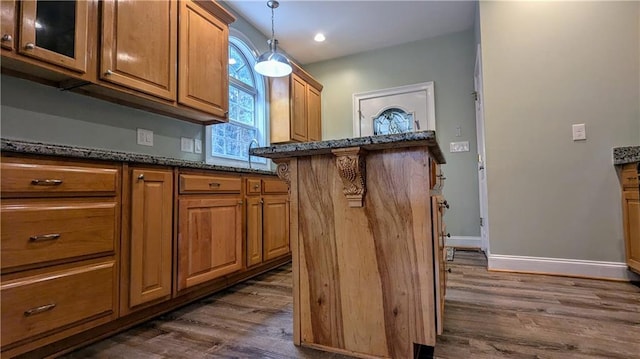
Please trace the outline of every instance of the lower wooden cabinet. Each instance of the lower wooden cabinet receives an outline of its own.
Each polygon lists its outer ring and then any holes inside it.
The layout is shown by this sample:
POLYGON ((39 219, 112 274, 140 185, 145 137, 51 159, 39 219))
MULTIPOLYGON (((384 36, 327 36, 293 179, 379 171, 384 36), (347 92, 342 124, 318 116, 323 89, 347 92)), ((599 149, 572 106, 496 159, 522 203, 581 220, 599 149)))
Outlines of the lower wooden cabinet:
POLYGON ((636 273, 640 274, 640 206, 639 191, 630 191, 623 191, 623 212, 626 254, 626 259, 628 267, 636 273))
POLYGON ((289 202, 287 184, 273 177, 252 175, 248 178, 240 174, 145 164, 88 161, 42 156, 26 156, 3 152, 1 162, 0 211, 1 215, 0 280, 1 318, 0 357, 50 357, 100 336, 104 336, 190 302, 288 262, 290 258, 289 241, 289 202))
POLYGON ((143 304, 171 297, 172 288, 173 188, 173 171, 141 168, 133 168, 128 171, 127 180, 130 187, 130 212, 129 221, 124 220, 122 257, 126 259, 123 261, 122 290, 129 295, 122 297, 122 310, 127 311, 143 304))
POLYGON ((442 334, 443 330, 443 324, 445 301, 447 273, 445 260, 446 256, 445 250, 446 228, 443 219, 445 209, 449 207, 442 195, 432 196, 431 212, 432 216, 432 229, 433 241, 434 265, 436 301, 436 324, 437 334, 442 334))
POLYGON ((289 199, 288 195, 280 195, 278 196, 267 196, 264 198, 263 217, 263 253, 265 261, 273 259, 290 253, 289 216, 289 199))
POLYGON ((254 196, 246 198, 246 220, 247 224, 246 228, 247 238, 247 267, 250 267, 259 264, 263 262, 263 207, 264 200, 259 196, 254 196))
POLYGON ((242 201, 240 196, 216 198, 179 199, 178 248, 178 290, 182 290, 223 276, 242 269, 242 201))
POLYGON ((3 348, 22 340, 53 331, 59 331, 70 325, 75 325, 93 320, 100 317, 112 317, 115 309, 115 300, 113 292, 116 269, 114 260, 102 262, 86 264, 60 269, 54 268, 43 273, 37 273, 11 280, 3 280, 0 291, 2 299, 2 319, 1 344, 3 348))
POLYGON ((250 179, 246 179, 246 225, 247 267, 249 267, 290 254, 289 211, 289 201, 288 190, 287 184, 283 181, 272 179, 250 179))

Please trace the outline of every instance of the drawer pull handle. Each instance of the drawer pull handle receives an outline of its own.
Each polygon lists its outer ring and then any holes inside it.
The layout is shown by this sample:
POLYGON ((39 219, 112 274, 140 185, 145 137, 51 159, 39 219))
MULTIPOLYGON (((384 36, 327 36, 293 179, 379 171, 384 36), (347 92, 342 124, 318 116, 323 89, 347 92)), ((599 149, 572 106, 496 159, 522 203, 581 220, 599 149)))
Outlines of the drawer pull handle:
POLYGON ((61 236, 61 234, 57 233, 51 233, 53 234, 39 235, 31 236, 30 239, 30 241, 34 242, 38 241, 55 240, 59 239, 61 236))
POLYGON ((213 182, 209 183, 210 188, 211 187, 218 188, 222 185, 220 183, 213 182))
POLYGON ((55 186, 60 185, 64 182, 62 180, 54 179, 49 179, 43 180, 35 179, 31 181, 31 184, 35 185, 50 186, 55 186))
POLYGON ((24 312, 24 316, 27 317, 37 314, 52 310, 56 307, 56 303, 50 303, 52 304, 47 304, 29 309, 25 311, 24 312))
POLYGON ((639 179, 636 177, 627 177, 627 180, 631 180, 631 181, 639 179))

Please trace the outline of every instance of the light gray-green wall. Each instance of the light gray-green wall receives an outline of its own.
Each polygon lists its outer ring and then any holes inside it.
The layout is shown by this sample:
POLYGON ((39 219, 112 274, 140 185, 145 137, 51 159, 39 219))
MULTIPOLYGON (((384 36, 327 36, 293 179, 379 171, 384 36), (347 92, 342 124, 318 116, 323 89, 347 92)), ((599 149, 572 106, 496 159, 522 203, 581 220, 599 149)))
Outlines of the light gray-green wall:
POLYGON ((482 44, 485 106, 486 155, 491 253, 496 254, 624 262, 624 255, 620 186, 612 161, 612 147, 640 144, 640 125, 639 2, 483 2, 479 5, 482 44), (587 141, 572 142, 571 124, 586 123, 587 141))
POLYGON ((356 93, 424 82, 433 81, 435 90, 436 130, 438 140, 447 160, 443 168, 447 178, 443 193, 452 206, 446 215, 447 228, 452 236, 479 236, 479 218, 475 121, 474 102, 472 98, 475 55, 474 35, 473 28, 465 31, 321 62, 305 65, 304 68, 323 84, 322 103, 323 139, 331 139, 351 137, 353 132, 352 95, 356 93), (453 141, 469 141, 471 152, 449 153, 449 144, 453 141), (456 129, 459 125, 462 135, 456 138, 456 129))
MULTIPOLYGON (((204 126, 174 119, 69 92, 64 92, 52 87, 13 77, 2 75, 0 79, 1 84, 0 115, 0 137, 106 149, 147 154, 198 161, 204 161, 204 154, 180 152, 180 137, 204 139, 204 126), (154 147, 136 145, 136 131, 138 127, 154 131, 154 147)), ((244 19, 238 17, 231 27, 240 31, 261 51, 267 50, 266 38, 244 19)))

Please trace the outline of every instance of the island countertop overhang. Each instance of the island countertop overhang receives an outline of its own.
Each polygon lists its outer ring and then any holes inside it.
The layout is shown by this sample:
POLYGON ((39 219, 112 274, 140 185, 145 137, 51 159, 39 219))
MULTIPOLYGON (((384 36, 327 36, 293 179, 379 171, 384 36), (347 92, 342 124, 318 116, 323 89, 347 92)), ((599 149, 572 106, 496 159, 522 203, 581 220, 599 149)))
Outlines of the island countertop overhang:
POLYGON ((330 153, 334 150, 344 148, 359 147, 365 150, 378 150, 422 146, 427 146, 431 155, 436 162, 440 164, 446 163, 444 156, 438 144, 435 131, 422 131, 406 133, 341 139, 312 142, 282 144, 266 147, 254 148, 249 151, 250 155, 274 159, 294 157, 320 155, 330 153))

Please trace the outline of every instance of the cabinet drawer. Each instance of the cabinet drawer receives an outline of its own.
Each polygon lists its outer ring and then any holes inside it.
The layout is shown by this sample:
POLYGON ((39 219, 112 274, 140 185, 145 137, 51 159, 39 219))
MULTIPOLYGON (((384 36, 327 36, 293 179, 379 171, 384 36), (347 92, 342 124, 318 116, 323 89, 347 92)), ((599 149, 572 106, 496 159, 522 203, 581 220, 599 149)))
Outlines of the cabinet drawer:
POLYGON ((246 190, 247 194, 260 194, 261 192, 261 180, 259 179, 247 179, 246 182, 246 190))
POLYGON ((638 189, 639 183, 638 175, 637 170, 637 164, 626 164, 623 168, 621 175, 622 179, 622 184, 624 188, 633 188, 638 189))
POLYGON ((2 322, 1 337, 1 343, 2 347, 15 342, 65 326, 102 316, 111 315, 114 309, 114 261, 109 261, 96 264, 91 264, 3 282, 0 288, 2 299, 1 318, 2 322))
POLYGON ((241 189, 241 179, 239 178, 218 176, 192 175, 181 174, 180 177, 180 193, 209 193, 213 192, 228 193, 240 193, 241 189))
POLYGON ((264 193, 288 193, 288 186, 286 182, 280 180, 270 179, 266 179, 264 180, 263 181, 263 189, 264 193))
POLYGON ((1 207, 1 224, 2 228, 1 241, 2 248, 1 253, 2 269, 99 253, 113 252, 116 236, 117 206, 115 202, 101 202, 97 203, 57 200, 30 202, 22 200, 4 200, 1 207))
POLYGON ((2 196, 29 195, 47 195, 56 194, 60 195, 71 194, 79 195, 115 194, 118 170, 114 168, 81 167, 58 165, 2 162, 1 167, 2 174, 1 181, 2 196))

